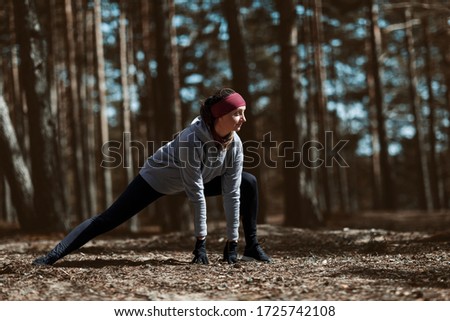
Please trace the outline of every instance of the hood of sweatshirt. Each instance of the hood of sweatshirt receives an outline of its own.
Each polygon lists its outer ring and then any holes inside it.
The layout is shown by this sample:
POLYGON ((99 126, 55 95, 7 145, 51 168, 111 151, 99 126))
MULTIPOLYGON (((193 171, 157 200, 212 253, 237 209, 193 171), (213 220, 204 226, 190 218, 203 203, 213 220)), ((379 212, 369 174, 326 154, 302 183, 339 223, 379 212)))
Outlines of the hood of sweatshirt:
POLYGON ((205 122, 202 120, 200 116, 198 116, 192 121, 190 126, 192 131, 194 132, 198 140, 199 140, 204 143, 208 142, 213 141, 213 136, 205 122))

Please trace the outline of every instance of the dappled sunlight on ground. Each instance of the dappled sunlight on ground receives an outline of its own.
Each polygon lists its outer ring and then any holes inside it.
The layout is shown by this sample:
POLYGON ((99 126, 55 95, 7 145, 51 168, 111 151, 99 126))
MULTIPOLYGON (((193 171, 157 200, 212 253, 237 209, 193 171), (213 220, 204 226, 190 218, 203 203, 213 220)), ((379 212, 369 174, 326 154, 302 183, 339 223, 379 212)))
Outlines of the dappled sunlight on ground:
POLYGON ((190 264, 194 242, 190 233, 175 233, 163 235, 143 235, 133 236, 115 233, 106 235, 90 242, 80 250, 61 260, 51 267, 34 267, 30 262, 37 256, 47 251, 59 241, 59 237, 12 235, 0 237, 0 300, 7 300, 450 300, 450 231, 445 224, 441 224, 442 229, 428 228, 407 229, 406 225, 412 227, 414 222, 408 221, 404 228, 392 229, 378 228, 357 228, 351 225, 315 230, 300 229, 269 225, 259 225, 259 237, 265 240, 263 246, 274 259, 274 263, 245 262, 229 265, 220 260, 224 242, 222 229, 214 229, 208 237, 208 246, 210 265, 204 266, 190 264))

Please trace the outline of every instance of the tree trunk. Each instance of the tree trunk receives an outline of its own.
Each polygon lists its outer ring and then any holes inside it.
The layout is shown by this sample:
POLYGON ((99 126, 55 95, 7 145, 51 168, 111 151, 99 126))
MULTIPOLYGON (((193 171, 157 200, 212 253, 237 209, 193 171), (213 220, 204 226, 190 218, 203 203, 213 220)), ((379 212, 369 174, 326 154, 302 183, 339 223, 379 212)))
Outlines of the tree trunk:
MULTIPOLYGON (((288 0, 277 2, 278 9, 280 14, 279 39, 280 46, 281 62, 280 68, 281 70, 280 92, 281 98, 281 113, 283 128, 283 141, 287 143, 293 143, 293 146, 287 146, 284 151, 285 161, 283 169, 284 187, 284 204, 285 224, 291 226, 306 227, 317 226, 319 218, 311 199, 302 195, 301 182, 301 167, 299 151, 300 147, 298 143, 299 139, 298 117, 299 103, 298 99, 299 95, 295 84, 298 78, 297 65, 297 33, 295 4, 293 0, 288 0)), ((306 187, 304 190, 309 191, 306 187)))
POLYGON ((376 191, 381 197, 381 204, 379 208, 391 210, 395 209, 395 201, 394 186, 392 178, 391 167, 389 163, 388 142, 385 126, 385 122, 382 83, 381 84, 379 57, 381 50, 381 32, 378 23, 378 6, 375 0, 371 0, 368 5, 369 11, 370 55, 369 59, 370 63, 369 71, 369 92, 372 99, 372 104, 371 109, 375 109, 373 113, 375 116, 373 123, 374 129, 372 132, 373 148, 373 154, 374 174, 376 179, 380 178, 379 183, 380 191, 376 191))
POLYGON ((428 122, 429 158, 428 156, 429 164, 428 169, 429 171, 430 189, 432 201, 432 206, 435 210, 440 208, 439 188, 438 171, 440 165, 436 155, 436 144, 435 121, 435 103, 434 94, 432 86, 433 65, 432 64, 430 43, 429 36, 429 29, 428 18, 422 18, 422 29, 424 41, 425 57, 425 72, 428 96, 428 103, 429 111, 428 122))
MULTIPOLYGON (((103 42, 103 37, 101 27, 102 20, 101 11, 101 0, 94 0, 94 18, 95 40, 95 47, 97 67, 96 69, 97 73, 97 85, 99 104, 100 105, 99 112, 99 122, 100 126, 99 131, 99 143, 103 146, 109 142, 109 128, 107 116, 106 88, 104 55, 103 42)), ((100 205, 106 208, 110 206, 113 200, 112 179, 111 169, 101 166, 101 173, 102 179, 100 180, 102 191, 100 205)), ((102 149, 102 157, 108 159, 110 156, 109 149, 102 149)))
MULTIPOLYGON (((54 148, 58 151, 56 155, 58 164, 67 164, 69 157, 68 130, 69 126, 67 124, 68 119, 67 115, 68 109, 66 95, 66 86, 59 76, 60 71, 65 68, 64 63, 64 41, 63 37, 64 33, 60 31, 65 24, 64 3, 56 0, 49 0, 49 7, 48 24, 49 31, 47 35, 48 46, 47 63, 47 67, 51 109, 52 113, 56 118, 55 122, 56 126, 56 142, 57 146, 54 148)), ((61 219, 67 220, 68 218, 72 217, 74 205, 70 202, 70 198, 73 194, 73 185, 66 182, 72 179, 73 172, 71 166, 64 167, 64 174, 60 175, 61 185, 65 187, 62 191, 64 203, 65 212, 61 214, 61 219)))
MULTIPOLYGON (((244 144, 244 153, 245 151, 245 142, 250 140, 254 141, 257 136, 256 129, 256 122, 252 96, 249 90, 250 83, 249 76, 249 71, 245 40, 243 35, 242 18, 240 14, 236 0, 223 1, 223 7, 224 15, 227 21, 229 38, 229 52, 232 75, 233 89, 240 93, 246 99, 246 117, 248 121, 243 127, 239 134, 244 144)), ((259 223, 265 223, 267 215, 267 198, 263 189, 259 188, 259 196, 260 202, 258 220, 259 223)), ((258 183, 262 181, 261 166, 258 164, 250 164, 249 168, 245 169, 254 175, 258 179, 258 183)))
MULTIPOLYGON (((86 164, 85 169, 85 179, 87 186, 88 196, 90 200, 91 212, 97 212, 102 211, 103 204, 99 207, 98 197, 97 180, 96 180, 99 170, 96 164, 96 151, 99 149, 96 146, 95 114, 94 113, 94 86, 91 82, 85 81, 86 91, 86 108, 85 115, 86 119, 85 156, 84 160, 86 164)), ((95 33, 94 20, 94 13, 92 8, 87 8, 86 13, 86 72, 89 77, 94 77, 95 73, 95 41, 94 37, 95 33)))
MULTIPOLYGON (((450 196, 450 126, 447 126, 446 137, 447 135, 447 144, 446 161, 444 164, 443 168, 445 168, 443 189, 444 189, 443 193, 444 195, 450 196)), ((445 88, 445 100, 447 108, 447 119, 450 123, 450 71, 447 67, 445 70, 444 68, 445 88)), ((444 65, 449 66, 450 64, 450 31, 447 27, 447 41, 444 41, 442 52, 443 59, 444 61, 444 65)), ((448 209, 450 206, 450 198, 445 196, 443 199, 445 200, 444 207, 448 209)))
MULTIPOLYGON (((131 150, 131 116, 130 105, 128 73, 128 64, 127 59, 128 55, 127 44, 127 24, 126 5, 126 1, 122 0, 120 2, 119 33, 119 51, 121 75, 122 101, 122 126, 123 148, 122 163, 124 168, 127 184, 130 183, 134 176, 133 162, 131 150)), ((139 228, 139 223, 138 216, 135 215, 130 221, 129 227, 131 232, 137 232, 139 228)), ((132 48, 128 49, 132 51, 132 48)))
MULTIPOLYGON (((323 65, 323 53, 322 49, 323 37, 321 18, 322 14, 322 0, 311 0, 313 15, 312 35, 314 59, 314 74, 316 89, 314 97, 316 98, 316 102, 315 106, 318 124, 318 141, 325 145, 325 132, 328 128, 327 115, 327 100, 323 88, 326 78, 325 69, 323 65)), ((330 218, 332 205, 331 202, 331 194, 329 185, 330 177, 327 166, 322 166, 318 169, 319 173, 319 177, 323 195, 324 203, 324 218, 326 219, 330 218)))
MULTIPOLYGON (((173 0, 163 0, 153 2, 155 29, 157 72, 157 80, 156 84, 157 88, 155 92, 157 101, 156 113, 155 114, 157 121, 157 130, 159 141, 170 141, 174 134, 181 130, 181 114, 179 92, 179 75, 175 31, 172 21, 175 10, 173 0)), ((162 207, 161 211, 168 212, 169 214, 161 215, 163 231, 171 231, 188 230, 191 222, 184 208, 186 203, 184 197, 174 197, 160 201, 162 207)))
POLYGON ((60 215, 64 212, 63 189, 59 179, 62 173, 57 162, 56 133, 54 119, 49 102, 49 94, 46 70, 46 47, 42 37, 39 23, 37 19, 34 2, 30 0, 20 0, 14 2, 15 19, 18 43, 20 47, 20 77, 26 96, 27 105, 29 110, 30 143, 32 170, 32 179, 35 192, 34 197, 35 209, 40 218, 34 229, 42 231, 59 230, 64 227, 60 215))
MULTIPOLYGON (((18 50, 16 45, 17 41, 14 19, 14 15, 13 0, 9 0, 8 3, 8 30, 10 34, 11 76, 12 80, 9 84, 12 88, 13 95, 12 106, 15 114, 11 116, 19 144, 23 152, 27 151, 29 147, 28 131, 26 119, 26 104, 22 97, 22 91, 20 86, 19 71, 19 64, 18 50)), ((29 163, 29 159, 27 158, 25 153, 24 157, 27 164, 29 163)))
POLYGON ((429 212, 432 208, 432 197, 431 193, 429 175, 427 157, 423 128, 422 111, 420 107, 420 102, 416 90, 418 82, 416 73, 415 52, 412 25, 411 27, 412 19, 411 7, 405 10, 405 18, 406 28, 405 43, 408 55, 407 58, 408 76, 409 82, 409 96, 411 108, 411 113, 414 119, 414 125, 416 132, 414 139, 418 163, 417 172, 419 185, 418 194, 419 208, 428 210, 429 212))
POLYGON ((152 103, 152 99, 156 94, 153 93, 153 88, 154 86, 150 69, 149 64, 152 58, 152 46, 151 23, 150 25, 151 17, 150 3, 146 0, 141 0, 142 25, 141 23, 142 31, 142 47, 144 55, 144 58, 141 64, 141 68, 145 76, 144 86, 142 87, 140 92, 141 106, 140 114, 143 119, 143 126, 142 138, 149 139, 156 139, 155 109, 152 103))
POLYGON ((92 85, 88 84, 87 77, 93 76, 93 72, 89 70, 89 63, 93 69, 93 56, 94 52, 93 39, 93 33, 92 10, 88 8, 88 0, 75 0, 76 22, 76 28, 77 32, 76 43, 77 76, 78 86, 80 128, 84 134, 80 136, 80 141, 82 153, 83 170, 84 192, 86 211, 82 213, 82 220, 86 219, 96 212, 96 201, 97 193, 95 183, 95 146, 94 119, 92 99, 92 85))
POLYGON ((35 227, 40 225, 40 218, 34 210, 34 190, 30 174, 25 162, 9 115, 9 110, 3 97, 0 93, 0 160, 2 165, 0 178, 3 180, 3 174, 6 178, 11 191, 11 198, 14 206, 17 212, 18 219, 21 229, 28 231, 33 231, 35 227))
POLYGON ((10 189, 8 184, 7 179, 3 172, 3 170, 0 166, 0 177, 1 175, 0 182, 0 221, 6 222, 7 224, 14 223, 16 217, 14 209, 11 203, 10 189))
MULTIPOLYGON (((318 125, 317 114, 315 111, 315 97, 313 81, 308 81, 305 89, 307 98, 305 107, 301 106, 302 115, 300 115, 301 119, 304 119, 300 132, 300 142, 318 141, 318 125)), ((303 41, 305 48, 305 61, 303 62, 306 66, 305 74, 305 78, 313 80, 314 78, 314 64, 313 32, 312 32, 314 20, 311 15, 308 15, 303 18, 302 28, 298 39, 303 41)), ((322 194, 320 190, 318 170, 303 166, 303 171, 302 176, 305 183, 300 185, 304 188, 306 181, 310 182, 308 188, 312 191, 311 195, 316 195, 314 198, 314 202, 320 209, 321 198, 322 194)), ((318 155, 313 156, 318 157, 318 155)))
POLYGON ((373 45, 370 38, 366 38, 365 43, 365 47, 367 56, 370 57, 367 67, 367 87, 369 99, 368 118, 368 130, 371 136, 371 146, 372 150, 371 161, 371 175, 372 197, 372 205, 373 209, 378 210, 384 208, 384 203, 382 195, 383 192, 382 181, 380 151, 380 141, 377 123, 377 110, 376 106, 377 98, 375 76, 377 72, 373 63, 369 63, 372 58, 372 53, 373 45))
POLYGON ((71 157, 70 162, 74 176, 74 200, 73 205, 78 221, 82 221, 86 215, 87 209, 87 198, 84 179, 84 175, 81 130, 81 126, 85 123, 81 123, 80 112, 79 87, 77 73, 76 48, 74 29, 75 26, 72 7, 72 0, 65 0, 64 6, 65 10, 65 21, 66 31, 65 35, 66 55, 66 63, 68 74, 69 83, 68 98, 69 105, 68 106, 70 141, 69 145, 71 150, 71 157))
MULTIPOLYGON (((152 22, 151 9, 151 3, 146 0, 140 0, 140 6, 141 20, 136 29, 136 34, 143 34, 136 46, 140 49, 140 53, 143 54, 143 59, 136 61, 138 68, 144 75, 143 83, 139 88, 139 93, 140 107, 135 118, 137 119, 135 129, 137 139, 142 142, 149 141, 156 142, 156 132, 155 105, 152 100, 156 96, 153 94, 154 90, 153 78, 150 67, 150 62, 155 52, 153 49, 154 44, 151 32, 152 22)), ((144 146, 144 150, 137 155, 139 166, 143 166, 145 160, 154 150, 149 146, 144 146)), ((156 216, 155 214, 159 205, 155 203, 155 206, 150 206, 145 209, 146 215, 151 220, 156 216)))

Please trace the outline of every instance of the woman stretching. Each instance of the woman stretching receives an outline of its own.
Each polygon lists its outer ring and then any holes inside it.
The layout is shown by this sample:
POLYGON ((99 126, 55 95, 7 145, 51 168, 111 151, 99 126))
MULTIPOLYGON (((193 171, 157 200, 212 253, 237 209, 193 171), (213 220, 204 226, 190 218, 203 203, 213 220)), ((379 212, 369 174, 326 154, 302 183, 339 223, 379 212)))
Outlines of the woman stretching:
POLYGON ((82 246, 95 237, 113 229, 129 219, 160 197, 184 191, 191 202, 194 212, 194 230, 196 238, 193 263, 209 264, 206 250, 207 218, 205 197, 222 195, 226 220, 226 231, 227 239, 223 254, 224 261, 232 264, 238 261, 238 237, 239 221, 241 215, 245 239, 245 247, 242 260, 256 260, 271 263, 270 257, 266 254, 258 243, 257 236, 258 192, 256 177, 243 171, 243 149, 241 140, 236 133, 246 120, 245 115, 246 104, 242 96, 231 89, 224 88, 202 102, 200 115, 173 140, 160 148, 151 156, 135 178, 113 204, 104 212, 83 222, 72 230, 68 235, 47 254, 34 260, 33 265, 50 265, 82 246))

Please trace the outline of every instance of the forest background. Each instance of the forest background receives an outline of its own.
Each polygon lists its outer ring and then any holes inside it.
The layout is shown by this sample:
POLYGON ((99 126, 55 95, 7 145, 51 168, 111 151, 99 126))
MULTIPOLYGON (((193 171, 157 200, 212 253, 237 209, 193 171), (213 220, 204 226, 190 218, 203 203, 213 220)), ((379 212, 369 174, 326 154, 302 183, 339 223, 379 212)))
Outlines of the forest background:
MULTIPOLYGON (((110 205, 135 175, 148 156, 199 114, 200 101, 220 87, 231 87, 242 94, 247 102, 247 122, 239 134, 245 142, 246 169, 258 176, 261 196, 260 223, 277 221, 294 227, 317 227, 345 217, 356 218, 368 211, 420 210, 426 216, 427 212, 448 210, 450 203, 450 3, 446 0, 371 0, 313 1, 227 0, 223 1, 145 0, 0 0, 0 220, 3 225, 16 227, 25 232, 57 232, 66 230, 110 205)), ((190 229, 192 220, 186 198, 176 196, 158 201, 124 228, 136 232, 147 228, 162 232, 190 229)), ((208 203, 210 222, 222 222, 220 199, 208 203)))

